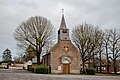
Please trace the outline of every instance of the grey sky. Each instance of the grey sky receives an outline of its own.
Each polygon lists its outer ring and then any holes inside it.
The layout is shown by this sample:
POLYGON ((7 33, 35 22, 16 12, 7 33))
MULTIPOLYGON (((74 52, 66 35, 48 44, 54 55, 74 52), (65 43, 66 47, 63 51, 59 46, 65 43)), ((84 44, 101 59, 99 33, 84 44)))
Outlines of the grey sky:
POLYGON ((56 30, 59 28, 61 16, 61 9, 64 8, 65 13, 65 17, 68 29, 69 27, 70 29, 70 30, 76 25, 80 24, 83 22, 96 25, 103 29, 104 28, 115 28, 120 29, 120 0, 0 0, 0 53, 1 53, 7 48, 9 48, 14 56, 15 56, 17 52, 16 47, 16 42, 13 37, 13 34, 15 29, 21 22, 27 20, 29 17, 34 16, 42 16, 48 18, 50 21, 51 19, 52 24, 55 26, 56 30))

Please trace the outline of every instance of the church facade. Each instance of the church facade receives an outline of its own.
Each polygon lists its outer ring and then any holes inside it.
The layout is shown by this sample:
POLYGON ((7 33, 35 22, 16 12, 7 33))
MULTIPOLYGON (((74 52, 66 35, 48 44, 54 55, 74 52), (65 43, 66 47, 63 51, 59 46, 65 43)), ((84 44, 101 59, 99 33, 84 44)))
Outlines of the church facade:
POLYGON ((64 14, 62 14, 62 17, 60 27, 58 31, 58 41, 51 49, 49 53, 43 56, 43 64, 48 66, 49 67, 49 71, 52 73, 61 73, 65 74, 74 73, 80 73, 80 55, 78 50, 72 43, 69 37, 69 30, 66 25, 64 17, 64 14))

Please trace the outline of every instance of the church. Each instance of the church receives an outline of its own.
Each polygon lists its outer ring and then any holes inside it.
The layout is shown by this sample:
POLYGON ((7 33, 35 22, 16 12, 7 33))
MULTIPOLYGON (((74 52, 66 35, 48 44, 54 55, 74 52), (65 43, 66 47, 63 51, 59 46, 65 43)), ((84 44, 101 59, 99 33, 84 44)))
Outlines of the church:
POLYGON ((69 29, 67 28, 63 12, 62 14, 62 17, 60 26, 58 32, 58 40, 56 44, 52 47, 49 53, 43 56, 43 65, 47 65, 49 68, 50 73, 55 73, 70 74, 70 73, 79 74, 80 72, 80 55, 78 50, 72 43, 69 36, 69 29))

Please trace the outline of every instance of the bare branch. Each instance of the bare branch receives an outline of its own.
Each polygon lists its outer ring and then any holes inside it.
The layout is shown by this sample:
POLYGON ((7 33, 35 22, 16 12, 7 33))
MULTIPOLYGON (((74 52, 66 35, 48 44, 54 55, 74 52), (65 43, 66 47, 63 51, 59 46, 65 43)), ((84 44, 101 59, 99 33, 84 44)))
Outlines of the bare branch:
MULTIPOLYGON (((16 40, 17 40, 20 45, 18 46, 22 47, 26 47, 24 46, 28 47, 28 45, 32 45, 34 48, 37 54, 38 59, 39 58, 41 57, 39 57, 42 51, 42 48, 46 45, 48 45, 47 43, 49 42, 47 41, 52 41, 52 40, 55 36, 54 32, 54 28, 50 21, 43 17, 39 16, 34 16, 36 17, 32 17, 26 21, 22 23, 21 22, 21 26, 20 24, 15 31, 15 32, 14 36, 16 40)), ((39 64, 39 59, 38 62, 39 64)))

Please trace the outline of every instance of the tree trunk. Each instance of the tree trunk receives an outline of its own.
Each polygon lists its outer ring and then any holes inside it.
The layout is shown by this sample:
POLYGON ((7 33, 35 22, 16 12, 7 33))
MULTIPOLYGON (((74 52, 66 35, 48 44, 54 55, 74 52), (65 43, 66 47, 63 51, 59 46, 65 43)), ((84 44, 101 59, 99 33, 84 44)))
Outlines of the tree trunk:
POLYGON ((108 49, 106 44, 106 53, 107 65, 107 72, 109 75, 109 62, 108 53, 108 49))
POLYGON ((113 63, 114 69, 114 73, 117 74, 116 65, 115 53, 115 45, 113 45, 113 63))
POLYGON ((82 67, 83 65, 83 73, 85 73, 85 61, 84 60, 82 61, 83 63, 82 67))
POLYGON ((116 75, 117 73, 117 69, 116 64, 116 60, 114 60, 114 71, 116 75))
POLYGON ((95 69, 95 62, 94 59, 95 61, 94 56, 94 51, 93 53, 93 66, 95 69))
POLYGON ((37 53, 37 65, 40 65, 40 53, 37 53))
POLYGON ((89 58, 88 62, 89 60, 88 64, 88 68, 90 68, 90 63, 91 65, 90 60, 89 58))
POLYGON ((88 68, 92 67, 91 66, 91 59, 92 61, 91 57, 91 53, 89 53, 89 57, 90 56, 88 60, 88 68))
POLYGON ((100 58, 100 74, 102 72, 102 68, 101 57, 101 50, 99 54, 100 58))

